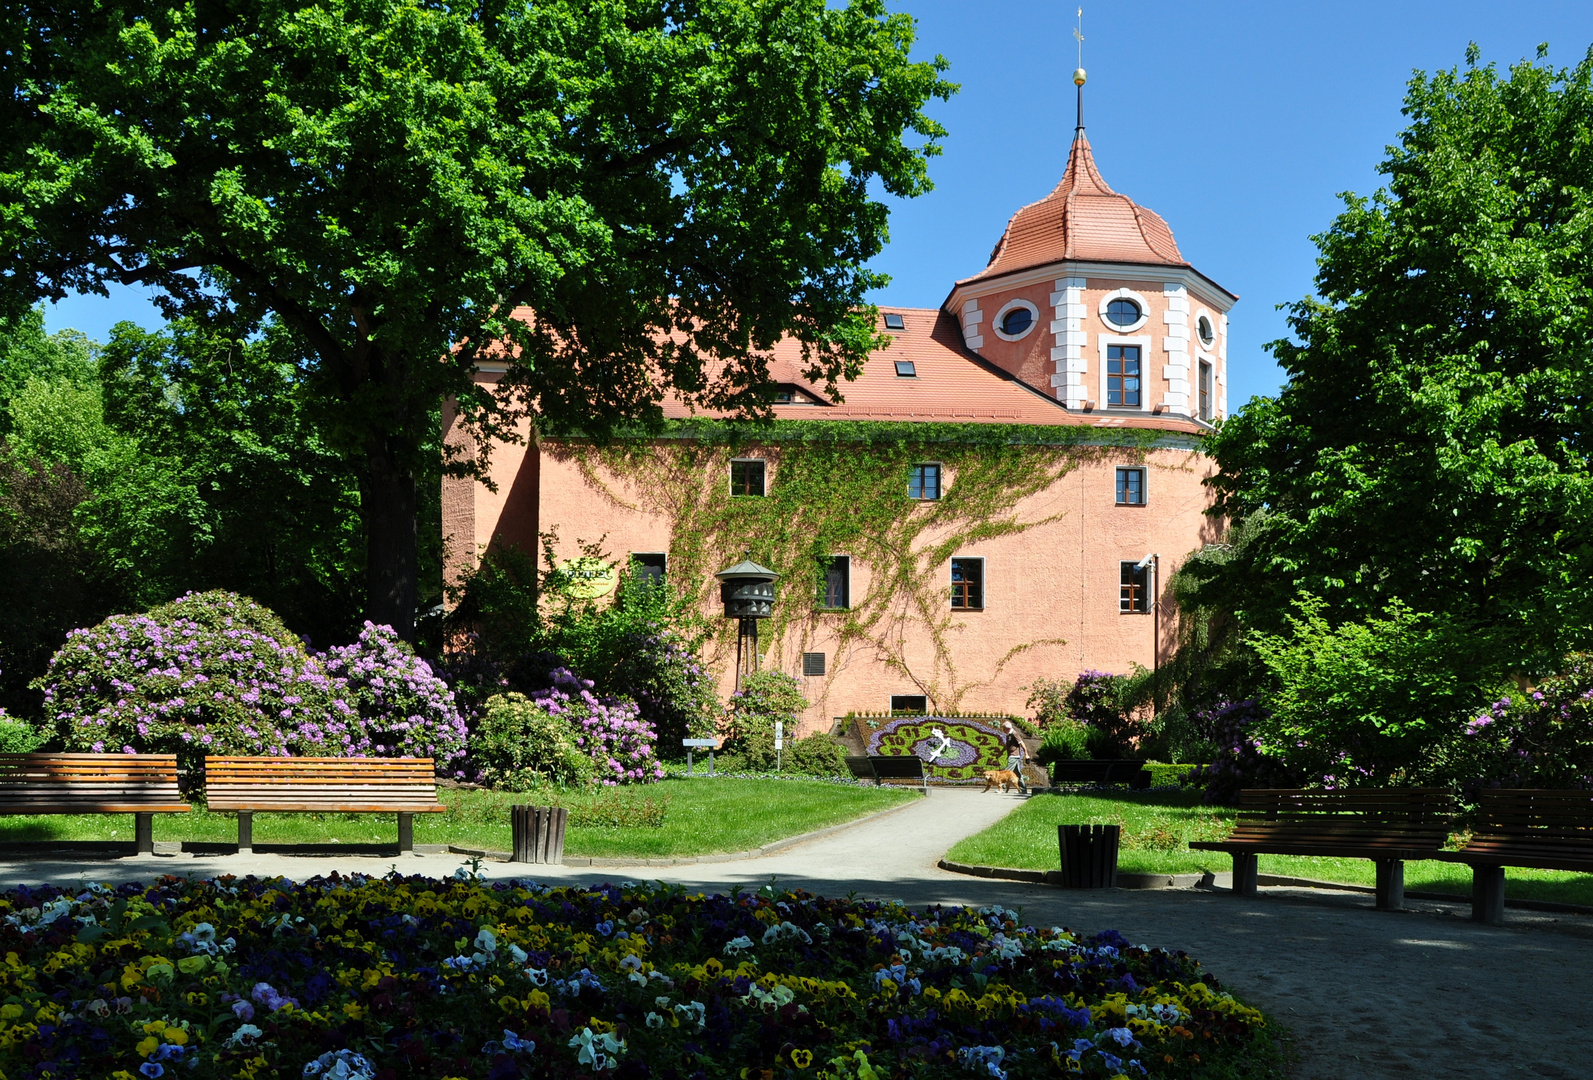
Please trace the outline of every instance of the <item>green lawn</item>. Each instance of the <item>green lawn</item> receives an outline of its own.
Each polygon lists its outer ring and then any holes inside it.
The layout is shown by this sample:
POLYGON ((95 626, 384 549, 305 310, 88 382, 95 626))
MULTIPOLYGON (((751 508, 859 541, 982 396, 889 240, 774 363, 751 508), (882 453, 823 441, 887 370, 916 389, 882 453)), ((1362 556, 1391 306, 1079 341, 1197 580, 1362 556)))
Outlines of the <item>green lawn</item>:
MULTIPOLYGON (((566 835, 566 852, 574 855, 657 858, 749 850, 775 840, 841 823, 921 796, 902 789, 857 787, 819 782, 698 777, 668 779, 640 788, 610 788, 592 792, 559 791, 552 797, 482 791, 446 790, 439 793, 448 813, 415 815, 414 839, 417 844, 442 844, 505 851, 512 845, 507 806, 516 803, 568 804, 575 820, 643 818, 623 811, 643 799, 663 804, 662 825, 571 826, 566 835)), ((253 828, 254 844, 393 844, 397 835, 394 814, 255 814, 253 828)), ((0 817, 0 842, 67 840, 132 840, 133 815, 0 817)), ((185 815, 155 815, 154 834, 156 841, 236 842, 236 815, 196 809, 185 815)))
MULTIPOLYGON (((1187 842, 1224 839, 1234 820, 1233 810, 1201 805, 1198 791, 1075 795, 1037 795, 992 827, 958 843, 946 856, 950 860, 972 864, 1046 870, 1060 868, 1056 825, 1090 823, 1116 824, 1123 828, 1118 870, 1131 873, 1230 872, 1232 860, 1223 853, 1188 850, 1187 842)), ((1593 905, 1593 875, 1511 868, 1506 871, 1508 897, 1593 905)), ((1260 873, 1371 886, 1375 881, 1374 865, 1370 860, 1334 859, 1261 855, 1259 861, 1260 873)), ((1406 890, 1443 892, 1470 897, 1472 873, 1468 867, 1424 860, 1405 864, 1406 890)))

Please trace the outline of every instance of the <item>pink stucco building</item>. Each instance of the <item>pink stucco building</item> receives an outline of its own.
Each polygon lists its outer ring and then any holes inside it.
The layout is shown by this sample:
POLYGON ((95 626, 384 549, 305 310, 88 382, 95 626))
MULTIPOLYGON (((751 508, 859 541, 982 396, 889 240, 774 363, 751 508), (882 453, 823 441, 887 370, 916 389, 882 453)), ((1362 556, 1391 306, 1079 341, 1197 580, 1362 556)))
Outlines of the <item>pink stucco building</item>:
MULTIPOLYGON (((781 591, 785 617, 764 636, 762 663, 797 675, 811 704, 803 727, 827 727, 835 715, 917 705, 965 711, 1019 711, 1034 679, 1157 664, 1176 638, 1176 614, 1164 600, 1164 582, 1181 560, 1214 538, 1200 436, 1225 413, 1228 313, 1237 298, 1186 262, 1164 220, 1106 185, 1080 128, 1061 181, 1050 194, 1014 213, 984 269, 954 284, 939 308, 882 308, 881 329, 892 338, 836 402, 801 376, 796 348, 776 349, 777 418, 803 424, 867 420, 881 425, 1010 424, 1030 441, 1071 446, 1038 484, 999 510, 999 529, 928 516, 911 534, 912 552, 890 553, 883 573, 880 537, 860 536, 817 569, 818 587, 750 540, 755 558, 806 584, 781 591), (903 565, 934 589, 902 592, 903 565)), ((573 556, 577 539, 598 539, 613 556, 635 555, 717 612, 712 572, 741 558, 739 537, 690 535, 681 508, 772 497, 809 444, 776 432, 768 440, 694 451, 695 471, 660 482, 657 470, 615 470, 578 444, 531 436, 526 446, 498 446, 491 460, 496 492, 476 481, 444 481, 443 508, 449 575, 462 576, 493 546, 518 545, 535 553, 537 533, 555 529, 573 556)), ((966 470, 925 448, 901 465, 901 515, 941 513, 966 470)), ((709 648, 727 694, 733 685, 734 631, 709 648)), ((485 364, 478 378, 491 383, 501 374, 485 364)))

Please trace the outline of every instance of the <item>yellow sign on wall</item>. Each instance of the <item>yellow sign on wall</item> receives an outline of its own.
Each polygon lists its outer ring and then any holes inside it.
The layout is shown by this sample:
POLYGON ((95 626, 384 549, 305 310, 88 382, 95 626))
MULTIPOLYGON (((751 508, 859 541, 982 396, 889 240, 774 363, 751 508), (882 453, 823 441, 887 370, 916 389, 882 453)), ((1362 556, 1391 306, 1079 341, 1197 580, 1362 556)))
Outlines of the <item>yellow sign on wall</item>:
POLYGON ((617 571, 614 565, 595 557, 583 557, 564 561, 560 565, 561 572, 567 575, 570 581, 569 593, 577 599, 594 599, 612 592, 617 583, 617 571))

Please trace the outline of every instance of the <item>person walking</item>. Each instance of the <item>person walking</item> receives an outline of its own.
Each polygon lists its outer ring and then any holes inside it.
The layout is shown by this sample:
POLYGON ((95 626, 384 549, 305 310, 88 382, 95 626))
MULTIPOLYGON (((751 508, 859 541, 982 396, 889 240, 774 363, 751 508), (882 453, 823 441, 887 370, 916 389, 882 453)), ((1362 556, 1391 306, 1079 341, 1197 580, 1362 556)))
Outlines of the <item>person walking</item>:
POLYGON ((1011 721, 1005 721, 1003 725, 1004 741, 1004 748, 1007 754, 1007 768, 1015 774, 1017 778, 1020 794, 1027 795, 1029 791, 1023 771, 1023 766, 1026 755, 1026 747, 1011 721))

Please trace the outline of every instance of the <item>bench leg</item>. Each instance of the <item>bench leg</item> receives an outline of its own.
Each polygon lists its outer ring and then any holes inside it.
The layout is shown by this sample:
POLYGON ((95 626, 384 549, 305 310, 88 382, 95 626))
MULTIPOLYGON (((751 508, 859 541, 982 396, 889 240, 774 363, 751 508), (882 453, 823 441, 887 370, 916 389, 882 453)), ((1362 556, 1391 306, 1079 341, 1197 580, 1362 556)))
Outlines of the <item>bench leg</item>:
POLYGON ((243 855, 252 854, 252 812, 239 811, 238 816, 238 854, 243 855))
POLYGON ((1399 860, 1379 859, 1375 861, 1376 871, 1376 898, 1375 905, 1378 910, 1402 911, 1404 905, 1404 891, 1403 862, 1399 860))
POLYGON ((400 812, 397 814, 398 824, 398 844, 400 853, 407 853, 413 851, 413 814, 400 812))
POLYGON ((1233 878, 1232 885, 1233 893, 1237 896, 1253 897, 1257 895, 1258 875, 1258 856, 1253 853, 1237 853, 1233 853, 1233 878))
POLYGON ((1472 913, 1473 920, 1491 925, 1498 925, 1503 922, 1505 873, 1502 866, 1475 865, 1474 872, 1472 913))
POLYGON ((135 838, 136 850, 138 854, 153 854, 153 837, 152 833, 153 813, 135 813, 135 838))

